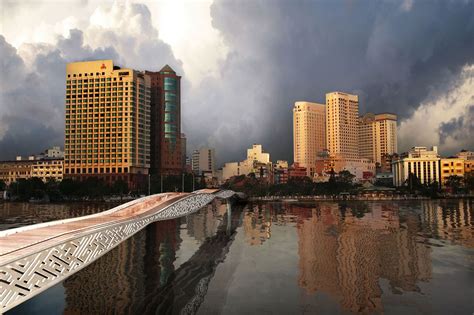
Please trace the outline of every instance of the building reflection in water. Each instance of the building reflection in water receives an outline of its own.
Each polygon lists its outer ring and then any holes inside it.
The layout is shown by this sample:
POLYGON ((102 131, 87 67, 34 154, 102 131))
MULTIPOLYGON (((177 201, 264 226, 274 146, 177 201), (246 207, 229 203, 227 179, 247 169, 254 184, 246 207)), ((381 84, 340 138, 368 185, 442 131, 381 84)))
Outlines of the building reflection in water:
POLYGON ((474 248, 474 211, 471 201, 464 199, 457 200, 442 200, 437 203, 434 203, 430 201, 422 201, 422 219, 424 223, 423 232, 427 235, 431 235, 443 240, 449 241, 455 244, 465 246, 470 248, 474 248))
POLYGON ((74 314, 97 314, 105 311, 123 314, 134 313, 140 306, 146 294, 149 290, 166 283, 168 279, 174 270, 173 262, 180 242, 178 224, 178 219, 158 222, 149 226, 144 230, 135 235, 80 272, 65 280, 64 285, 66 292, 66 304, 65 313, 74 314))
POLYGON ((252 246, 261 245, 270 239, 272 225, 296 224, 298 238, 299 274, 298 284, 308 294, 325 293, 337 300, 343 308, 350 311, 367 313, 384 311, 382 301, 383 292, 379 283, 382 278, 388 280, 389 288, 393 294, 400 294, 404 292, 421 292, 419 282, 429 282, 432 277, 431 245, 428 234, 435 233, 439 238, 473 248, 474 232, 471 204, 463 199, 457 204, 441 204, 431 201, 421 202, 418 208, 411 203, 408 207, 411 211, 404 211, 403 203, 384 202, 367 204, 362 202, 354 202, 347 205, 339 203, 320 203, 307 206, 303 204, 282 203, 250 204, 242 219, 246 243, 252 246))
POLYGON ((271 229, 272 221, 271 212, 269 208, 261 204, 255 204, 248 207, 248 211, 244 215, 243 220, 243 224, 246 242, 251 246, 256 245, 262 245, 265 241, 271 237, 271 229))
MULTIPOLYGON (((219 264, 225 263, 211 292, 223 292, 220 299, 208 299, 222 305, 212 306, 217 310, 223 310, 226 304, 226 296, 239 288, 239 254, 244 246, 252 246, 246 258, 267 268, 269 277, 278 277, 273 257, 260 255, 257 247, 268 245, 282 233, 291 239, 285 244, 273 244, 266 249, 285 250, 284 246, 298 247, 298 256, 293 265, 298 269, 292 285, 301 289, 301 301, 317 300, 316 294, 339 306, 345 311, 367 313, 392 311, 381 299, 388 294, 403 294, 407 292, 418 292, 424 294, 421 283, 433 284, 432 258, 433 246, 458 245, 474 249, 474 229, 472 201, 464 200, 439 201, 347 203, 322 202, 314 203, 251 203, 244 208, 214 203, 185 218, 154 223, 121 244, 100 259, 63 282, 66 295, 65 314, 96 314, 101 313, 140 314, 157 313, 161 314, 196 313, 204 301, 219 264), (234 255, 228 255, 234 241, 239 243, 235 244, 234 255)), ((275 286, 273 296, 278 296, 285 290, 275 286)), ((27 312, 29 306, 26 302, 17 312, 27 312)), ((249 279, 240 279, 248 283, 249 279)))
POLYGON ((300 267, 299 284, 307 293, 324 292, 339 300, 343 308, 355 312, 382 312, 382 291, 378 283, 381 278, 388 279, 391 291, 419 291, 417 281, 428 281, 431 277, 431 269, 430 248, 421 241, 418 235, 420 221, 417 215, 410 215, 400 221, 394 209, 382 204, 372 205, 371 212, 359 219, 356 215, 360 212, 350 208, 341 207, 336 204, 324 204, 319 207, 308 209, 292 206, 292 210, 309 215, 298 222, 299 269, 300 267))
MULTIPOLYGON (((86 314, 109 313, 127 314, 144 313, 177 313, 186 308, 197 310, 207 291, 205 287, 212 277, 218 264, 223 261, 233 239, 233 235, 240 219, 237 217, 230 221, 236 222, 229 235, 224 216, 228 212, 225 204, 214 203, 195 214, 184 218, 158 222, 150 225, 86 268, 64 281, 66 296, 65 314, 86 314), (199 243, 193 253, 185 254, 191 257, 179 266, 175 267, 176 256, 182 242, 181 233, 186 233, 194 237, 199 243), (186 224, 188 228, 182 229, 181 224, 186 224), (201 293, 198 288, 202 289, 204 284, 204 289, 201 293)), ((236 211, 236 217, 242 211, 236 211)))

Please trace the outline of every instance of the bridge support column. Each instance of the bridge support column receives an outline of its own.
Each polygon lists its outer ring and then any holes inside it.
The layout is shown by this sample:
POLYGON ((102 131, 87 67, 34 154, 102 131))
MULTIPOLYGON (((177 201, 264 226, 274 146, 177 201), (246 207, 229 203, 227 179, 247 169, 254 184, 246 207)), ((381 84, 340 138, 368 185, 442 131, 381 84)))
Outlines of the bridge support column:
POLYGON ((226 229, 227 235, 229 235, 231 234, 232 216, 232 202, 229 200, 227 200, 227 222, 226 229))

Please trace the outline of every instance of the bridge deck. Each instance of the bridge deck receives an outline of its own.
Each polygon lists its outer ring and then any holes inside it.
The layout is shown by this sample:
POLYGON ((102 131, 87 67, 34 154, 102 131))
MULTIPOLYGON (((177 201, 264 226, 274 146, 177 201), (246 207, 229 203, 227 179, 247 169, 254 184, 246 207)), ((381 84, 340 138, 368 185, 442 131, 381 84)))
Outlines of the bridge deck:
POLYGON ((56 284, 85 267, 105 254, 126 239, 139 231, 152 222, 176 218, 188 215, 198 210, 216 198, 223 199, 231 198, 235 193, 229 190, 205 189, 189 193, 167 193, 149 196, 132 201, 106 211, 87 216, 43 223, 4 231, 0 231, 0 313, 6 311, 56 284))
POLYGON ((63 239, 69 239, 79 235, 85 231, 89 231, 99 228, 105 224, 116 223, 135 217, 143 216, 165 207, 189 194, 183 193, 170 193, 151 196, 145 201, 138 203, 130 202, 107 211, 100 213, 83 217, 57 221, 36 225, 36 228, 25 227, 12 230, 8 230, 0 232, 0 265, 7 261, 25 256, 38 250, 37 246, 44 248, 63 239))

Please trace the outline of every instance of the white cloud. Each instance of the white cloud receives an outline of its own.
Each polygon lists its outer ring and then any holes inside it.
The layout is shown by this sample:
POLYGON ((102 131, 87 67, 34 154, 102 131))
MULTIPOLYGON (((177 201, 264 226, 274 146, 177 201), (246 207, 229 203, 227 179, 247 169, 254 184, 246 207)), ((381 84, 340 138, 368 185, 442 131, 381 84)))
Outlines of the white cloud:
MULTIPOLYGON (((183 70, 186 74, 186 78, 196 85, 205 77, 217 75, 219 63, 226 55, 227 51, 219 32, 212 27, 212 20, 210 14, 210 6, 213 0, 171 0, 153 1, 149 0, 139 1, 132 0, 128 1, 85 1, 79 0, 37 1, 18 2, 2 0, 1 4, 3 14, 1 23, 0 34, 4 35, 7 41, 20 50, 21 57, 30 58, 28 52, 22 50, 21 46, 28 43, 39 44, 55 44, 58 36, 67 37, 71 29, 79 29, 83 31, 85 44, 95 48, 103 47, 120 41, 118 37, 137 38, 138 43, 128 39, 129 46, 122 49, 117 49, 124 58, 123 62, 133 63, 137 58, 137 50, 148 46, 143 44, 149 40, 160 40, 170 46, 172 54, 183 63, 183 70), (126 55, 126 50, 134 52, 126 55), (38 16, 42 17, 38 24, 38 16)), ((156 63, 156 68, 162 63, 159 59, 160 56, 156 56, 148 63, 156 63)), ((25 58, 25 64, 31 63, 25 58)))
POLYGON ((160 38, 171 45, 176 56, 183 61, 184 71, 191 82, 195 85, 199 84, 206 76, 219 76, 219 64, 226 56, 228 52, 228 48, 224 43, 221 34, 212 25, 212 18, 210 14, 210 7, 213 1, 209 0, 168 0, 159 2, 147 2, 153 16, 157 16, 153 21, 155 26, 159 29, 160 38))
MULTIPOLYGON (((472 138, 473 135, 467 134, 463 136, 449 136, 445 141, 441 141, 440 136, 440 127, 444 124, 448 124, 469 113, 470 107, 474 105, 474 65, 470 65, 464 67, 456 83, 451 88, 436 99, 432 101, 422 103, 411 117, 401 122, 399 129, 399 143, 402 144, 401 150, 406 150, 413 146, 425 146, 440 145, 440 149, 444 152, 454 153, 462 148, 472 148, 474 140, 472 138)), ((469 119, 469 115, 465 118, 469 119)), ((469 123, 469 121, 464 122, 469 123)))

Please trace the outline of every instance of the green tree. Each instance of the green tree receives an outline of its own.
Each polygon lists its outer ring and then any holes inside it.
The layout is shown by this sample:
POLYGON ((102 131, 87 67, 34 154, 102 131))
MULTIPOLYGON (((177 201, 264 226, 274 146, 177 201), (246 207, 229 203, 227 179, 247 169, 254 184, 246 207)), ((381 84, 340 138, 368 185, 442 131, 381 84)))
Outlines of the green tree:
POLYGON ((0 191, 2 191, 6 189, 6 183, 2 180, 0 180, 0 191))
POLYGON ((344 170, 339 172, 337 178, 337 182, 348 185, 351 185, 353 182, 354 177, 355 179, 355 175, 346 170, 344 170))
POLYGON ((474 191, 474 171, 472 171, 470 172, 465 174, 464 180, 464 184, 467 191, 470 192, 474 191))
POLYGON ((125 194, 127 194, 129 190, 128 183, 122 179, 118 179, 112 184, 111 191, 113 194, 117 194, 121 196, 121 197, 125 194))
POLYGON ((462 184, 463 178, 459 176, 455 175, 450 175, 446 180, 445 186, 450 188, 452 193, 455 194, 457 194, 462 186, 462 184))
POLYGON ((53 178, 48 178, 45 185, 45 191, 47 195, 51 201, 57 201, 61 199, 61 195, 59 187, 59 182, 58 182, 53 178))
POLYGON ((81 187, 80 182, 69 178, 67 178, 62 180, 59 184, 59 189, 60 193, 64 196, 71 197, 78 197, 80 194, 80 189, 81 191, 80 185, 81 187))
POLYGON ((438 193, 440 192, 440 187, 438 182, 436 181, 434 181, 424 186, 424 189, 422 190, 422 194, 429 197, 434 198, 438 197, 438 193))
POLYGON ((409 175, 405 183, 405 184, 408 188, 410 192, 418 191, 422 189, 423 187, 420 180, 419 179, 414 173, 409 173, 409 175))
POLYGON ((40 178, 34 177, 27 179, 21 179, 11 185, 10 190, 12 194, 21 200, 38 199, 43 198, 46 192, 45 189, 46 187, 44 182, 40 178))
POLYGON ((83 197, 88 197, 94 199, 100 199, 102 198, 109 193, 109 188, 105 183, 104 181, 96 177, 89 177, 79 183, 79 195, 83 197))

